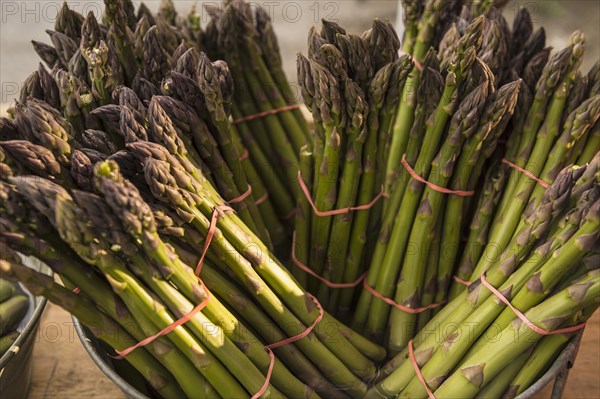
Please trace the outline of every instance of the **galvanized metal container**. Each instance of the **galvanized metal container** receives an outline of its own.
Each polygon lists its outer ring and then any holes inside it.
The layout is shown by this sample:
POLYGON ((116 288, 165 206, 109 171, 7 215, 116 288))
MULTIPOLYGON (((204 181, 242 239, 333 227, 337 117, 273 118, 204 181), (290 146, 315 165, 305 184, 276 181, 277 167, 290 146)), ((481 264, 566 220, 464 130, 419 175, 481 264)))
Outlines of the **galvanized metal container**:
MULTIPOLYGON (((557 358, 555 362, 545 374, 534 384, 515 399, 527 399, 531 398, 542 390, 550 383, 554 381, 553 389, 551 399, 560 399, 563 394, 569 372, 573 365, 578 351, 582 335, 582 332, 573 337, 557 358)), ((77 333, 84 347, 94 361, 106 376, 112 381, 129 397, 133 399, 148 399, 148 393, 142 393, 135 387, 127 382, 115 369, 113 361, 107 354, 107 349, 101 346, 104 345, 93 337, 89 330, 80 324, 74 316, 73 319, 77 333)))
MULTIPOLYGON (((17 329, 20 333, 17 339, 5 354, 0 359, 0 398, 23 398, 27 396, 31 380, 32 366, 32 354, 35 343, 37 339, 37 332, 39 328, 40 319, 47 302, 45 298, 31 295, 24 287, 20 285, 20 289, 29 297, 29 308, 27 314, 17 329)), ((50 275, 53 273, 47 268, 39 263, 29 262, 29 266, 50 275)))

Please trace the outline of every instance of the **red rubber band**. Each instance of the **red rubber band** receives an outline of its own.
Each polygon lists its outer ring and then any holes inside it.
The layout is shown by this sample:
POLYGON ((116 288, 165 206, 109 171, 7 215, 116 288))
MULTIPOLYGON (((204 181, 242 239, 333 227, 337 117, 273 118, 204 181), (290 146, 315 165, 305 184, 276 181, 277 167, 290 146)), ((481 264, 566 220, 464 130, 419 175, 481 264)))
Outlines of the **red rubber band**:
POLYGON ((298 109, 302 106, 299 104, 293 104, 287 106, 259 113, 252 115, 247 116, 234 120, 233 123, 235 125, 246 122, 272 115, 287 111, 298 109))
POLYGON ((227 201, 228 204, 233 204, 240 203, 242 202, 252 194, 252 188, 249 184, 248 187, 247 191, 238 197, 231 200, 227 201))
POLYGON ((502 159, 502 163, 503 163, 523 174, 529 178, 535 181, 543 187, 543 188, 548 189, 551 185, 547 183, 533 174, 533 173, 511 162, 506 159, 502 159))
POLYGON ((428 305, 423 307, 415 308, 410 308, 396 302, 391 299, 384 296, 378 292, 372 287, 368 283, 366 277, 363 281, 363 287, 368 291, 374 296, 382 300, 386 303, 406 313, 412 314, 416 314, 424 312, 424 311, 436 308, 444 304, 445 301, 428 305))
POLYGON ((461 279, 461 278, 457 276, 453 276, 453 279, 457 282, 468 287, 472 285, 473 283, 473 282, 461 279))
POLYGON ((293 218, 296 214, 297 208, 293 208, 291 212, 286 215, 282 216, 281 217, 282 220, 288 220, 293 218))
POLYGON ((198 280, 207 294, 206 298, 195 307, 188 313, 182 317, 152 336, 150 336, 132 346, 120 351, 115 349, 115 352, 120 356, 110 356, 113 358, 119 360, 123 359, 130 353, 139 348, 147 345, 162 336, 166 335, 190 320, 201 310, 207 305, 210 299, 210 293, 202 280, 198 278, 198 280))
POLYGON ((195 274, 198 278, 200 275, 204 260, 215 233, 217 225, 218 220, 221 215, 221 212, 233 211, 233 209, 228 206, 224 205, 219 205, 214 208, 203 248, 201 256, 199 260, 195 269, 195 274))
POLYGON ((266 193, 255 201, 255 205, 257 205, 257 206, 265 202, 269 197, 269 193, 267 191, 266 193))
POLYGON ((585 327, 586 323, 582 323, 578 325, 557 330, 547 331, 541 328, 536 325, 526 317, 523 313, 513 306, 509 300, 485 279, 485 272, 480 279, 483 285, 489 290, 514 312, 516 316, 520 319, 532 330, 537 333, 541 335, 547 335, 562 334, 574 332, 579 330, 585 327))
POLYGON ((240 162, 245 160, 249 158, 250 154, 248 150, 248 149, 245 148, 243 153, 240 157, 239 160, 240 162))
POLYGON ((472 196, 476 193, 474 191, 452 190, 447 188, 436 185, 426 180, 417 174, 408 163, 405 158, 405 154, 403 154, 401 162, 404 167, 408 172, 412 178, 426 185, 432 189, 438 192, 445 194, 458 195, 456 196, 467 197, 472 196))
POLYGON ((79 287, 77 287, 73 289, 72 292, 76 294, 79 294, 81 291, 79 287))
POLYGON ((353 282, 349 283, 335 283, 328 280, 320 276, 307 266, 305 265, 297 259, 295 251, 296 245, 296 233, 294 230, 292 238, 292 260, 295 265, 307 273, 316 278, 327 286, 331 288, 337 289, 344 288, 352 288, 357 286, 365 278, 366 274, 361 275, 358 279, 353 282))
POLYGON ((367 210, 373 207, 377 202, 380 198, 384 197, 384 191, 383 186, 379 193, 376 196, 370 203, 358 206, 334 210, 326 211, 320 211, 317 207, 312 199, 311 195, 305 182, 303 179, 300 171, 298 171, 298 182, 307 200, 311 206, 315 215, 319 217, 324 217, 340 215, 349 213, 353 211, 358 211, 367 210))
POLYGON ((410 57, 415 66, 419 72, 421 72, 423 71, 423 67, 421 63, 415 58, 412 55, 401 50, 399 52, 400 55, 406 55, 410 57))
POLYGON ((324 311, 322 306, 314 296, 307 292, 306 294, 310 297, 317 307, 319 314, 310 326, 302 332, 294 336, 265 346, 265 350, 268 352, 271 359, 265 381, 260 390, 252 396, 252 399, 258 399, 261 395, 265 393, 268 388, 274 365, 275 357, 272 350, 281 347, 299 340, 309 335, 322 319, 324 315, 324 311))
POLYGON ((409 358, 415 371, 417 377, 420 382, 425 389, 430 399, 435 399, 433 392, 429 388, 426 382, 414 355, 414 351, 413 347, 412 338, 408 343, 409 358))

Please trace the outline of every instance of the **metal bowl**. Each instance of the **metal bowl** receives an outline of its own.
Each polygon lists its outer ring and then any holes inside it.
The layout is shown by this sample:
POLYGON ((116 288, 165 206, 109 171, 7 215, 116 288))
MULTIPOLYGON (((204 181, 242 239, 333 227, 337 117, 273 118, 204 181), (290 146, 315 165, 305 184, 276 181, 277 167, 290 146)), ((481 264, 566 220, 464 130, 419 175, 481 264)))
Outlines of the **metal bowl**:
MULTIPOLYGON (((22 285, 19 285, 20 290, 29 297, 29 308, 25 317, 19 325, 17 329, 20 333, 14 343, 0 359, 0 398, 22 398, 27 396, 31 380, 32 366, 32 355, 41 316, 47 302, 45 298, 31 295, 22 285)), ((28 262, 29 266, 48 275, 52 275, 51 270, 38 262, 28 262)))
MULTIPOLYGON (((582 332, 572 337, 567 345, 562 351, 554 363, 542 377, 530 387, 514 399, 527 399, 531 398, 538 393, 554 380, 554 384, 551 399, 561 399, 564 390, 569 372, 573 365, 581 342, 582 332)), ((107 348, 103 346, 104 344, 96 339, 86 327, 81 325, 77 319, 73 317, 76 331, 85 349, 97 365, 108 378, 113 382, 129 397, 133 399, 148 399, 149 395, 141 392, 135 387, 127 382, 115 369, 115 365, 111 358, 107 355, 107 348)))
MULTIPOLYGON (((77 318, 73 316, 72 318, 74 325, 76 331, 84 348, 101 371, 120 389, 131 399, 148 399, 152 397, 156 397, 156 394, 152 394, 146 387, 142 387, 137 384, 133 384, 125 380, 117 371, 117 363, 108 356, 109 348, 95 337, 88 328, 82 325, 77 318)), ((127 371, 130 376, 135 370, 133 369, 127 371)), ((125 361, 120 361, 119 366, 128 363, 125 361)), ((143 377, 139 376, 138 381, 143 377)))

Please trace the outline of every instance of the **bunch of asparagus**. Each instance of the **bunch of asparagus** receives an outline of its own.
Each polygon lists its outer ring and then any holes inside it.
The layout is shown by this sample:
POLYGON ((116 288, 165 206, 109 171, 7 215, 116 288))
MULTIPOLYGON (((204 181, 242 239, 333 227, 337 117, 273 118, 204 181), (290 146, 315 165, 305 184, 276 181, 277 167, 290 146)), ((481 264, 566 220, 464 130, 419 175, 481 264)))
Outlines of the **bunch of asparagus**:
MULTIPOLYGON (((263 213, 255 214, 245 198, 234 198, 248 182, 239 163, 248 160, 237 150, 241 144, 230 118, 232 79, 225 61, 211 62, 206 55, 182 43, 173 53, 184 53, 172 64, 168 36, 158 35, 170 8, 163 7, 155 25, 147 29, 141 42, 141 52, 119 32, 128 32, 128 2, 107 2, 107 31, 90 14, 86 19, 64 7, 56 25, 63 44, 72 42, 78 20, 83 44, 96 37, 94 48, 81 44, 84 53, 82 75, 55 61, 51 74, 43 66, 32 75, 10 118, 3 119, 0 147, 1 201, 2 276, 23 282, 33 293, 44 295, 72 313, 137 369, 154 390, 164 397, 245 397, 260 393, 266 397, 361 397, 376 374, 375 362, 385 359, 385 351, 335 320, 296 282, 270 250, 269 232, 279 233, 276 225, 258 228, 263 213), (126 47, 146 57, 133 81, 113 76, 114 68, 104 68, 112 62, 128 70, 122 57, 126 47), (17 253, 31 255, 48 264, 60 278, 65 287, 22 265, 17 253), (133 351, 126 349, 166 328, 170 332, 133 351), (285 340, 287 345, 278 345, 272 358, 264 346, 285 340), (103 37, 120 49, 105 50, 103 37)), ((141 7, 138 32, 148 24, 151 16, 141 7)), ((166 23, 162 32, 174 30, 166 23)))
POLYGON ((271 22, 265 10, 237 0, 205 9, 212 19, 203 30, 196 10, 183 19, 166 0, 155 15, 142 3, 136 12, 131 2, 107 0, 103 22, 62 7, 51 35, 52 46, 34 42, 34 47, 51 71, 42 65, 28 79, 8 118, 0 118, 0 273, 69 310, 138 371, 152 391, 163 397, 427 397, 429 389, 437 397, 512 397, 524 391, 539 377, 578 328, 598 307, 598 243, 600 216, 600 62, 585 76, 579 70, 584 47, 583 35, 575 32, 568 47, 551 56, 543 28, 534 32, 530 14, 520 9, 511 28, 497 9, 504 1, 404 1, 406 33, 402 44, 389 23, 377 20, 359 37, 330 21, 309 33, 307 57, 298 55, 298 76, 304 101, 314 119, 314 131, 310 133, 287 84, 271 22), (62 284, 23 265, 19 254, 36 257, 54 269, 62 284), (331 316, 353 321, 353 330, 331 316), (389 352, 359 334, 386 344, 389 352))
MULTIPOLYGON (((394 131, 393 139, 405 141, 400 164, 395 167, 390 197, 385 203, 377 240, 370 262, 365 287, 359 299, 352 326, 375 340, 386 339, 391 352, 401 351, 418 330, 424 326, 446 299, 451 278, 456 275, 459 280, 476 280, 498 256, 531 212, 535 209, 544 193, 544 183, 537 185, 526 173, 539 174, 550 184, 562 168, 570 164, 568 155, 580 141, 586 141, 599 117, 598 99, 591 84, 576 78, 583 51, 583 36, 579 33, 574 33, 570 46, 555 55, 540 69, 538 64, 549 57, 542 40, 535 34, 521 47, 510 47, 511 36, 524 36, 525 26, 532 26, 527 12, 519 12, 511 34, 503 17, 492 7, 486 17, 472 18, 468 9, 464 8, 456 21, 442 37, 437 55, 431 51, 425 57, 419 82, 414 119, 409 135, 403 139, 403 131, 394 131), (499 194, 510 211, 495 211, 499 194), (555 88, 556 92, 552 112, 544 112, 555 88), (463 243, 460 236, 471 224, 468 242, 463 243), (484 175, 483 191, 475 190, 484 175), (488 227, 497 232, 487 238, 488 227), (473 260, 481 266, 469 269, 473 260), (483 251, 481 239, 490 246, 483 251), (530 85, 534 85, 535 97, 530 94, 530 85), (513 162, 518 155, 525 160, 513 162), (527 165, 525 173, 518 168, 527 165), (490 223, 494 213, 497 220, 490 223)), ((456 281, 452 290, 459 293, 464 285, 456 281)), ((401 118, 405 104, 401 103, 397 118, 401 118)), ((394 157, 393 144, 387 157, 394 157)), ((597 74, 595 66, 589 76, 597 74)), ((594 155, 600 148, 589 151, 594 155)), ((421 18, 430 18, 425 12, 421 18)))
MULTIPOLYGON (((514 397, 531 385, 546 369, 561 348, 576 331, 564 328, 578 325, 591 316, 599 304, 598 246, 600 233, 600 191, 598 171, 600 160, 599 153, 589 165, 577 168, 567 167, 561 171, 499 257, 495 259, 483 278, 476 281, 443 308, 412 340, 415 361, 428 387, 436 397, 514 397), (516 317, 515 310, 508 308, 484 283, 493 285, 519 311, 523 313, 528 321, 516 317), (557 334, 544 336, 544 331, 557 334)), ((416 376, 415 368, 410 359, 406 348, 384 367, 381 378, 365 397, 394 397, 427 398, 426 389, 416 376)))
POLYGON ((29 301, 26 295, 22 294, 17 288, 15 284, 0 278, 0 357, 5 354, 19 336, 19 332, 15 330, 26 314, 29 306, 29 301))
MULTIPOLYGON (((130 1, 123 2, 107 0, 103 25, 91 14, 85 18, 64 6, 57 18, 55 31, 48 31, 54 47, 34 41, 35 48, 52 72, 41 67, 28 78, 20 99, 23 103, 27 97, 38 98, 60 110, 89 148, 110 154, 123 148, 128 142, 140 139, 158 142, 185 157, 204 173, 226 199, 233 200, 241 197, 247 199, 232 206, 265 243, 287 249, 294 205, 291 175, 296 178, 298 148, 306 142, 307 125, 298 109, 244 123, 236 123, 240 118, 291 105, 290 89, 282 69, 277 42, 264 9, 257 10, 257 25, 240 32, 224 27, 229 33, 216 42, 216 18, 205 33, 200 28, 200 16, 194 8, 186 19, 178 16, 171 1, 164 1, 155 16, 142 4, 136 14, 130 1), (212 57, 221 56, 212 48, 230 49, 222 53, 233 57, 233 48, 253 49, 252 58, 264 63, 254 75, 248 67, 240 68, 246 59, 232 59, 229 65, 221 61, 211 63, 204 53, 210 51, 212 57), (267 92, 277 94, 275 99, 264 98, 264 93, 257 93, 257 106, 247 97, 254 94, 249 88, 263 88, 258 82, 277 81, 278 86, 267 92), (278 146, 289 148, 293 157, 279 162, 274 150, 278 146), (286 139, 285 132, 296 133, 296 139, 286 139), (130 112, 123 107, 127 104, 136 110, 130 112), (236 74, 235 91, 231 72, 236 74), (250 84, 240 78, 246 75, 250 84)), ((247 4, 235 2, 226 8, 238 13, 226 12, 234 19, 225 18, 219 23, 238 25, 247 4)))
POLYGON ((270 191, 281 204, 278 209, 279 215, 288 222, 293 222, 297 176, 301 148, 311 140, 310 131, 307 123, 297 105, 297 93, 293 90, 284 73, 278 43, 268 11, 258 4, 253 4, 238 0, 225 2, 222 7, 209 6, 205 8, 210 17, 203 40, 210 56, 227 62, 235 78, 235 89, 232 113, 238 129, 256 164, 265 180, 265 184, 273 186, 270 191), (260 118, 252 117, 261 114, 260 118))
POLYGON ((294 251, 297 261, 308 266, 327 281, 323 283, 297 268, 297 277, 312 292, 318 293, 319 301, 331 311, 349 312, 351 308, 355 289, 331 289, 327 282, 343 285, 356 281, 362 271, 361 261, 366 250, 366 234, 370 222, 377 220, 381 205, 381 176, 377 167, 384 156, 385 144, 404 83, 413 65, 408 56, 398 57, 399 39, 389 22, 375 20, 372 28, 361 36, 350 34, 333 22, 324 21, 321 33, 310 31, 308 58, 298 55, 298 76, 306 106, 311 110, 315 121, 313 145, 302 148, 300 167, 303 186, 299 185, 294 251))

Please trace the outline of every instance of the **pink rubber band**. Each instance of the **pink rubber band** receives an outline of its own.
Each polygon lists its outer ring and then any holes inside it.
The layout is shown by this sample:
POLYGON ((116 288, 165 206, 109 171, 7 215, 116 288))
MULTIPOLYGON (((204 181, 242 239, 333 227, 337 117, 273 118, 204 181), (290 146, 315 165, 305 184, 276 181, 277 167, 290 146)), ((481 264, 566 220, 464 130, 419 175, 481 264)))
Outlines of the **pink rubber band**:
POLYGON ((198 279, 207 294, 206 298, 195 307, 188 313, 182 317, 152 336, 150 336, 132 346, 120 351, 115 349, 115 352, 120 356, 110 356, 113 358, 119 360, 123 359, 130 353, 139 348, 149 344, 160 337, 168 334, 177 328, 190 320, 201 310, 207 305, 210 299, 210 293, 201 279, 198 279))
POLYGON ((247 191, 238 197, 231 200, 227 201, 228 204, 233 204, 240 203, 242 202, 252 194, 252 188, 249 184, 248 187, 247 191))
POLYGON ((293 208, 291 212, 286 215, 282 216, 281 217, 282 220, 288 220, 292 218, 296 215, 297 208, 293 208))
POLYGON ((502 159, 502 163, 503 163, 523 174, 529 178, 535 181, 543 187, 543 188, 547 189, 551 186, 550 185, 541 179, 536 176, 531 172, 511 162, 506 159, 502 159))
POLYGON ((245 148, 243 153, 240 157, 239 160, 240 162, 245 160, 249 158, 250 154, 248 150, 248 149, 245 148))
POLYGON ((485 272, 480 279, 483 285, 489 290, 514 312, 516 316, 520 319, 532 330, 537 333, 541 335, 547 335, 562 334, 574 332, 579 330, 585 327, 586 323, 582 323, 578 325, 566 328, 549 331, 547 331, 539 327, 529 320, 523 313, 513 306, 509 300, 485 279, 485 272))
POLYGON ((260 390, 252 396, 252 399, 256 399, 266 392, 268 388, 274 365, 275 357, 272 350, 281 347, 299 340, 309 335, 320 322, 325 314, 322 306, 314 296, 307 292, 306 294, 310 297, 317 307, 319 314, 310 326, 302 332, 294 336, 265 346, 265 350, 268 352, 271 359, 265 381, 260 390))
POLYGON ((201 256, 199 260, 195 269, 195 274, 198 278, 200 275, 204 260, 215 233, 217 225, 218 220, 222 212, 233 211, 233 209, 225 205, 219 205, 214 208, 203 248, 201 256))
POLYGON ((411 55, 401 50, 399 52, 400 55, 406 55, 410 57, 415 66, 419 72, 421 72, 423 71, 423 67, 421 63, 415 58, 411 55))
POLYGON ((464 280, 457 276, 453 276, 453 279, 457 282, 468 287, 472 285, 473 283, 470 281, 464 280))
POLYGON ((73 289, 72 292, 76 294, 79 294, 81 291, 79 287, 77 287, 73 289))
POLYGON ((452 190, 447 188, 436 185, 426 180, 417 174, 408 163, 405 158, 405 154, 403 154, 401 163, 411 176, 414 179, 426 185, 432 189, 438 192, 445 194, 458 195, 456 196, 466 197, 473 196, 476 192, 472 191, 452 190))
POLYGON ((235 125, 246 122, 261 118, 279 113, 296 109, 298 109, 302 106, 299 104, 293 104, 287 106, 259 113, 252 115, 247 116, 234 120, 233 123, 235 125))
POLYGON ((391 299, 384 296, 378 292, 372 287, 368 283, 366 277, 363 281, 363 287, 368 291, 374 296, 382 300, 386 303, 406 313, 412 314, 416 314, 421 313, 427 310, 436 308, 444 304, 445 301, 433 304, 428 305, 424 307, 414 308, 410 308, 403 305, 397 303, 391 299))
POLYGON ((311 195, 305 182, 303 179, 300 171, 298 171, 298 182, 307 200, 311 206, 315 215, 319 217, 324 217, 340 215, 349 213, 353 211, 358 211, 367 210, 373 207, 377 202, 380 198, 384 197, 384 191, 383 186, 379 193, 376 196, 370 203, 358 206, 334 210, 326 211, 320 211, 317 207, 312 199, 311 195))
POLYGON ((426 382, 414 355, 414 351, 413 347, 412 338, 408 343, 409 358, 415 371, 417 377, 420 382, 425 389, 430 399, 435 399, 433 392, 429 388, 426 382))
POLYGON ((255 201, 255 205, 259 205, 265 202, 269 197, 269 193, 267 191, 263 196, 259 198, 255 201))
POLYGON ((352 288, 357 286, 365 278, 366 274, 361 275, 358 279, 353 282, 349 283, 335 283, 328 280, 320 276, 307 266, 305 265, 297 259, 295 251, 296 245, 296 233, 294 230, 292 240, 292 260, 295 265, 304 271, 317 279, 323 283, 327 286, 331 288, 337 289, 342 288, 352 288))

